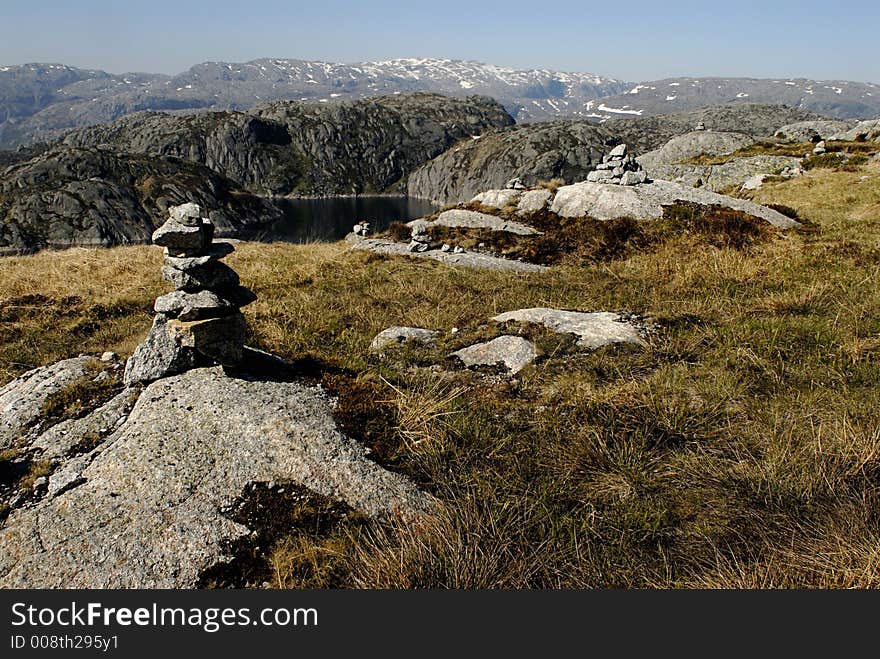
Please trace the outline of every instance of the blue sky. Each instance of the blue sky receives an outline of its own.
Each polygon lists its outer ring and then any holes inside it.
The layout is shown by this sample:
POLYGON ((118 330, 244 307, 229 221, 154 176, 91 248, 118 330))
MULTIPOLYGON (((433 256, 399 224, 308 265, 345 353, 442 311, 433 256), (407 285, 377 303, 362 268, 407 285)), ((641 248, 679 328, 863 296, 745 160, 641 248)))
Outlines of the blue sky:
POLYGON ((306 2, 199 0, 146 0, 141 2, 94 0, 0 0, 0 66, 41 60, 115 72, 136 71, 176 73, 205 60, 244 61, 261 57, 282 57, 347 62, 400 57, 442 57, 477 60, 507 66, 593 72, 630 81, 648 80, 677 75, 708 75, 842 79, 880 83, 880 0, 798 1, 793 0, 676 2, 629 0, 463 2, 459 0, 388 2, 317 0, 306 2))

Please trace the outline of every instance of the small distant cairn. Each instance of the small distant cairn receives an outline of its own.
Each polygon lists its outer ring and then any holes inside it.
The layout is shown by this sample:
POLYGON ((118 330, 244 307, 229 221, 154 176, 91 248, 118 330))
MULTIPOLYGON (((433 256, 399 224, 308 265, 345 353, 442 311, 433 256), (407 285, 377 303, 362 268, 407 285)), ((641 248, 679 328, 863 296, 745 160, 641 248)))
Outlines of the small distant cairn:
POLYGON ((425 252, 431 247, 432 239, 427 229, 427 223, 423 220, 416 220, 411 223, 411 241, 408 248, 412 252, 425 252))
POLYGON ((517 177, 509 180, 506 184, 505 188, 508 189, 518 190, 522 190, 526 189, 526 187, 521 179, 517 177))
POLYGON ((235 250, 229 242, 213 242, 214 226, 195 202, 169 208, 169 219, 152 234, 153 243, 165 247, 164 264, 161 271, 163 279, 175 285, 176 290, 156 298, 154 306, 156 315, 147 338, 138 346, 126 365, 124 380, 127 385, 139 382, 147 382, 202 366, 214 365, 235 366, 242 361, 246 322, 239 309, 257 299, 250 290, 239 285, 239 275, 220 260, 235 250))
POLYGON ((360 236, 366 238, 371 232, 371 225, 368 221, 362 220, 353 226, 352 231, 355 235, 360 236))
POLYGON ((698 131, 705 131, 706 129, 705 123, 703 121, 699 121, 693 130, 698 131))
POLYGON ((594 171, 588 172, 587 181, 596 183, 613 184, 628 186, 636 185, 647 181, 647 174, 631 154, 627 154, 627 144, 620 144, 612 149, 610 153, 603 157, 602 163, 598 165, 594 171))

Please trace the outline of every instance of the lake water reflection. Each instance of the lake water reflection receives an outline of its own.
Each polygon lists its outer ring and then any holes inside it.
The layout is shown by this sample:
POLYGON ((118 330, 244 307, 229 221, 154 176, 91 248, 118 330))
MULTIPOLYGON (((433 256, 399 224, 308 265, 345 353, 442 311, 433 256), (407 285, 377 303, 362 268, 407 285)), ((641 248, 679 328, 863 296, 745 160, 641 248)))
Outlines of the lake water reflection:
POLYGON ((404 222, 433 213, 438 209, 427 200, 402 196, 359 196, 309 199, 286 199, 274 200, 285 212, 284 218, 271 225, 265 226, 242 238, 269 242, 274 241, 300 243, 319 241, 338 241, 350 233, 353 225, 362 220, 370 222, 374 232, 384 230, 394 221, 404 222))

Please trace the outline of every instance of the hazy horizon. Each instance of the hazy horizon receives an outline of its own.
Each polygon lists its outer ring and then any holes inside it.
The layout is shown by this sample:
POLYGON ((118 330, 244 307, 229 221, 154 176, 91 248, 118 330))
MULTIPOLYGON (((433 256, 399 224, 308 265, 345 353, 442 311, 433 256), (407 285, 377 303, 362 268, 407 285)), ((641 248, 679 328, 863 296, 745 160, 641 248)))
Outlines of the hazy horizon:
POLYGON ((172 76, 182 74, 194 66, 210 62, 220 62, 232 64, 245 64, 249 62, 261 60, 291 60, 318 62, 341 65, 355 65, 370 62, 415 59, 430 59, 474 62, 519 70, 550 70, 562 73, 590 73, 624 82, 634 83, 647 81, 680 78, 722 79, 729 78, 752 79, 779 79, 788 80, 809 79, 817 82, 834 81, 843 81, 873 84, 880 84, 878 81, 849 78, 819 78, 815 76, 760 76, 747 73, 733 73, 723 74, 709 73, 701 74, 690 72, 672 72, 653 78, 638 78, 628 79, 610 75, 603 71, 582 69, 545 67, 516 67, 493 61, 436 56, 420 56, 404 55, 376 60, 353 60, 345 61, 303 57, 287 57, 276 55, 267 55, 244 60, 230 60, 206 59, 197 61, 179 70, 169 72, 165 71, 138 69, 121 69, 103 66, 82 66, 66 61, 42 60, 15 62, 0 62, 0 67, 26 66, 31 64, 48 65, 66 65, 85 70, 98 70, 115 75, 130 74, 158 74, 172 76))
POLYGON ((479 3, 451 0, 443 5, 413 1, 404 7, 385 0, 364 5, 345 0, 328 0, 310 5, 268 0, 244 13, 240 4, 225 0, 182 2, 157 0, 148 6, 121 5, 107 0, 85 0, 73 6, 60 0, 27 1, 7 0, 0 32, 0 65, 55 63, 116 73, 143 72, 174 75, 204 61, 244 62, 264 58, 295 59, 344 63, 422 57, 477 61, 512 68, 583 72, 634 82, 684 76, 838 80, 880 83, 880 54, 873 31, 880 16, 880 7, 867 0, 844 0, 835 4, 786 0, 774 3, 747 1, 721 7, 704 2, 659 3, 639 0, 611 5, 591 5, 563 0, 545 9, 519 1, 479 3), (840 24, 845 19, 846 31, 827 27, 840 24))

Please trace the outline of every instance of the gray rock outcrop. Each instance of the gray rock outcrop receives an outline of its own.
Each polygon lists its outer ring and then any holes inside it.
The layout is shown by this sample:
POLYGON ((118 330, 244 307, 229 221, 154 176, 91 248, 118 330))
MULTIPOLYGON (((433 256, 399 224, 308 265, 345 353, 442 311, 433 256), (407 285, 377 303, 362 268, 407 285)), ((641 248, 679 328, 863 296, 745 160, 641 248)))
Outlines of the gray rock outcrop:
POLYGON ((597 312, 587 313, 548 308, 527 308, 500 314, 491 319, 499 323, 508 323, 513 322, 539 324, 556 333, 569 333, 578 336, 577 346, 592 349, 615 343, 631 343, 639 345, 645 344, 642 337, 644 330, 620 314, 611 312, 597 312))
POLYGON ((788 177, 795 174, 785 174, 785 172, 794 172, 800 169, 801 158, 786 156, 757 155, 730 159, 724 163, 716 165, 670 164, 654 164, 646 166, 646 170, 651 178, 671 181, 692 187, 702 187, 714 192, 724 191, 734 186, 740 186, 754 176, 766 176, 779 174, 788 177))
POLYGON ((880 119, 874 119, 860 122, 850 129, 836 133, 826 139, 837 141, 865 141, 880 142, 880 119))
POLYGON ((0 178, 0 255, 32 252, 40 249, 76 246, 104 246, 148 242, 154 230, 167 216, 167 208, 192 200, 204 208, 211 208, 210 217, 219 235, 230 236, 279 219, 282 211, 269 200, 246 194, 222 176, 204 166, 155 155, 123 154, 96 148, 54 148, 31 159, 8 167, 0 178))
POLYGON ((435 343, 439 332, 422 328, 399 326, 392 326, 378 333, 370 343, 369 349, 374 352, 380 352, 388 348, 402 345, 408 343, 426 344, 429 345, 435 343))
POLYGON ((521 188, 503 188, 505 189, 489 190, 482 192, 474 197, 471 201, 478 203, 484 206, 500 209, 514 203, 522 196, 523 192, 521 188))
POLYGON ((537 358, 537 347, 530 341, 524 338, 516 336, 504 335, 488 341, 472 345, 454 352, 450 356, 459 360, 466 368, 495 367, 503 368, 512 375, 517 373, 537 358))
POLYGON ((553 192, 548 189, 539 188, 537 189, 525 191, 520 198, 517 207, 517 213, 521 215, 525 215, 543 210, 552 198, 553 192))
POLYGON ((821 139, 829 139, 831 135, 846 131, 852 128, 855 122, 834 120, 811 120, 786 124, 777 130, 774 137, 792 142, 799 142, 817 141, 821 139))
MULTIPOLYGON (((453 228, 461 228, 484 229, 509 233, 524 236, 537 235, 541 233, 535 229, 520 222, 508 220, 492 215, 466 209, 451 209, 441 212, 435 220, 424 222, 424 226, 428 228, 432 226, 441 226, 453 228)), ((409 223, 412 227, 419 220, 409 223)))
POLYGON ((12 448, 29 430, 39 425, 42 413, 42 406, 49 396, 86 377, 89 372, 89 366, 96 361, 94 357, 82 356, 35 369, 8 383, 0 389, 0 451, 12 448))
POLYGON ((747 201, 663 180, 655 180, 650 183, 628 187, 585 182, 559 188, 550 207, 551 211, 563 217, 589 217, 600 220, 609 220, 621 217, 631 217, 637 219, 659 218, 663 216, 663 207, 683 201, 735 209, 764 220, 779 228, 792 228, 800 226, 798 222, 772 209, 747 201))
POLYGON ((749 135, 743 133, 707 131, 703 130, 690 132, 685 134, 673 137, 663 146, 658 149, 640 155, 637 160, 647 169, 657 165, 677 164, 699 156, 718 156, 727 155, 755 143, 755 139, 749 135))
MULTIPOLYGON (((435 503, 405 478, 387 471, 367 458, 365 447, 339 433, 333 418, 331 403, 319 387, 305 384, 230 377, 217 367, 189 371, 151 383, 130 408, 124 397, 102 407, 95 425, 109 425, 110 431, 93 450, 66 460, 49 478, 49 491, 30 504, 13 510, 0 531, 0 587, 57 588, 195 588, 203 571, 231 560, 231 547, 252 534, 250 529, 228 518, 223 511, 242 497, 249 483, 292 482, 325 496, 341 499, 365 515, 413 518, 430 511, 435 503)), ((36 390, 47 371, 24 377, 36 390)))
POLYGON ((238 285, 238 275, 219 260, 235 249, 228 243, 220 245, 212 243, 214 227, 197 204, 188 203, 169 209, 169 218, 153 235, 153 243, 165 247, 165 265, 162 270, 162 277, 176 286, 178 290, 158 297, 154 306, 156 313, 152 327, 145 341, 138 346, 126 365, 124 380, 126 385, 150 381, 210 363, 233 367, 241 361, 246 324, 240 308, 256 299, 249 290, 238 285))
POLYGON ((456 247, 456 251, 452 251, 440 249, 427 249, 423 251, 412 251, 409 243, 401 243, 386 239, 378 238, 361 239, 356 237, 351 243, 351 249, 371 252, 389 256, 408 256, 435 260, 450 266, 484 270, 530 272, 537 273, 547 271, 546 266, 538 265, 494 256, 478 252, 463 251, 456 247))
POLYGON ((210 112, 182 115, 152 112, 133 114, 113 122, 76 131, 63 138, 67 145, 82 147, 106 146, 123 153, 168 155, 208 167, 246 190, 262 195, 330 195, 385 191, 422 163, 442 153, 460 139, 513 124, 513 120, 498 102, 486 97, 450 98, 434 94, 402 94, 329 104, 308 103, 286 100, 261 105, 248 112, 210 112))

